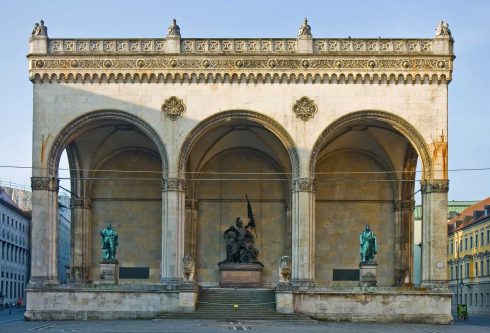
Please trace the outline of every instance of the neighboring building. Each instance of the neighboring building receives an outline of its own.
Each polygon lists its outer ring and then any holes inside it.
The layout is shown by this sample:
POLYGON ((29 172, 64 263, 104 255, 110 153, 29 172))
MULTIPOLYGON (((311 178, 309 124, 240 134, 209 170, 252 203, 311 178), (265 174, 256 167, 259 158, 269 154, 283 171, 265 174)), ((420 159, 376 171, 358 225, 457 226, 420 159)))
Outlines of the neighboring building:
POLYGON ((469 314, 482 315, 490 315, 490 197, 475 204, 462 211, 459 215, 452 218, 448 223, 448 247, 447 251, 448 261, 448 278, 450 281, 450 288, 453 293, 452 304, 453 311, 456 311, 456 305, 462 303, 468 305, 469 314))
POLYGON ((67 269, 70 265, 70 253, 71 249, 70 245, 71 237, 71 222, 70 197, 61 194, 58 198, 58 268, 59 277, 60 283, 64 284, 68 282, 69 277, 67 273, 67 269))
POLYGON ((30 264, 29 257, 29 251, 30 215, 26 212, 20 209, 8 194, 0 186, 0 240, 1 246, 0 269, 0 290, 4 297, 4 304, 8 304, 17 303, 20 298, 24 304, 25 296, 25 290, 26 284, 29 278, 29 268, 30 264))
MULTIPOLYGON (((416 205, 414 213, 414 225, 413 252, 414 260, 413 277, 413 281, 416 286, 420 285, 421 279, 421 253, 422 231, 422 205, 416 205)), ((465 209, 474 204, 478 201, 453 201, 448 201, 448 221, 459 214, 465 209)))
POLYGON ((447 101, 453 66, 453 40, 446 23, 440 24, 434 37, 402 39, 313 38, 309 24, 305 20, 297 35, 286 38, 181 38, 179 27, 173 22, 165 38, 49 39, 44 25, 37 26, 29 40, 29 75, 33 88, 33 157, 32 179, 33 201, 33 260, 26 319, 151 317, 163 312, 194 311, 199 288, 219 288, 221 271, 217 264, 226 257, 223 234, 238 216, 247 216, 246 193, 250 199, 257 225, 255 236, 263 269, 259 286, 273 289, 279 282, 278 262, 283 255, 291 258, 291 280, 298 289, 277 290, 278 311, 304 313, 332 320, 408 320, 447 323, 452 321, 445 266, 448 179, 447 174, 447 101), (69 287, 57 285, 61 269, 57 266, 58 220, 59 161, 65 150, 69 163, 72 198, 72 252, 69 287), (377 287, 373 291, 356 288, 359 284, 359 234, 369 223, 378 238, 377 287), (413 201, 418 159, 424 216, 422 289, 413 289, 413 201), (119 286, 107 285, 106 274, 117 277, 115 264, 101 262, 100 231, 110 219, 120 235, 117 256, 119 271, 119 286), (184 269, 195 267, 195 284, 184 280, 184 269), (104 288, 93 287, 105 282, 104 288))
POLYGON ((11 186, 2 186, 6 193, 9 195, 19 208, 23 210, 28 212, 32 211, 32 193, 30 189, 10 187, 11 186))

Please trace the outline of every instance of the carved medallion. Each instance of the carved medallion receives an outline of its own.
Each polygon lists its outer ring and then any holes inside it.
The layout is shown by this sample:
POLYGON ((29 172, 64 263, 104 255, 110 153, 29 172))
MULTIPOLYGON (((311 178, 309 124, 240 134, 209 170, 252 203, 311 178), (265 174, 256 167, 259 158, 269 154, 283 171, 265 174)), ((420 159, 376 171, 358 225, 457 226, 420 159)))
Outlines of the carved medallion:
POLYGON ((317 112, 318 108, 313 100, 305 96, 296 101, 296 102, 293 106, 293 112, 296 113, 296 116, 304 121, 306 121, 313 117, 316 112, 317 112))
POLYGON ((178 118, 182 116, 186 109, 186 107, 182 99, 178 99, 177 97, 173 96, 166 100, 162 106, 162 110, 166 115, 168 117, 172 120, 174 121, 178 119, 178 118))

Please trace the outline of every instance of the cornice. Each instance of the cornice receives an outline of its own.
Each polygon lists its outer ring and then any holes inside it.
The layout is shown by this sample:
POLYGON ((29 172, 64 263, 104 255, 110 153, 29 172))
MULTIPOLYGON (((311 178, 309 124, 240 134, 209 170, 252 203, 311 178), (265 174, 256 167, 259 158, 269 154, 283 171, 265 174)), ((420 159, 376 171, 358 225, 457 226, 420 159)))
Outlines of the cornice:
POLYGON ((184 82, 266 82, 359 83, 372 82, 387 83, 447 83, 451 81, 453 63, 452 38, 420 39, 272 39, 268 38, 232 39, 183 39, 170 37, 158 39, 56 39, 34 40, 30 43, 45 43, 45 48, 31 47, 32 52, 28 55, 30 79, 36 82, 48 81, 89 82, 95 81, 184 82), (306 43, 312 47, 304 49, 301 43, 306 43))

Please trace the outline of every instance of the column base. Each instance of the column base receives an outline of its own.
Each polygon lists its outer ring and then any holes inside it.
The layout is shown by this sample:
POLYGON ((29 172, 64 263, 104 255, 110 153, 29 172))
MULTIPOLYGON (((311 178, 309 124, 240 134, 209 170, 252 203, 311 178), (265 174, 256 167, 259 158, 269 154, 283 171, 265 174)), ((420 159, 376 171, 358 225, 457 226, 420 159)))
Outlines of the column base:
POLYGON ((31 277, 27 286, 27 288, 35 288, 44 287, 52 285, 58 285, 60 284, 59 280, 57 276, 31 276, 31 277))

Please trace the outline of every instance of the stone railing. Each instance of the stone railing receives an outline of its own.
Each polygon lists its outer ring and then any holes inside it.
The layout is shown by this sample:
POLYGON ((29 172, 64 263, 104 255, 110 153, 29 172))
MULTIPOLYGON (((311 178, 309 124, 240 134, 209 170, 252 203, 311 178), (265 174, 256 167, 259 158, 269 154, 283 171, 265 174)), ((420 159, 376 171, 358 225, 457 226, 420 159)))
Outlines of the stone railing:
MULTIPOLYGON (((92 55, 103 54, 163 54, 168 53, 168 40, 164 38, 158 39, 49 39, 48 54, 88 54, 92 55)), ((431 54, 433 51, 434 39, 348 39, 313 39, 313 52, 324 54, 332 53, 373 54, 431 54)), ((180 53, 187 54, 202 54, 225 53, 234 54, 245 53, 268 54, 295 54, 298 50, 298 39, 180 39, 180 53)))

